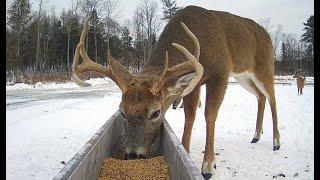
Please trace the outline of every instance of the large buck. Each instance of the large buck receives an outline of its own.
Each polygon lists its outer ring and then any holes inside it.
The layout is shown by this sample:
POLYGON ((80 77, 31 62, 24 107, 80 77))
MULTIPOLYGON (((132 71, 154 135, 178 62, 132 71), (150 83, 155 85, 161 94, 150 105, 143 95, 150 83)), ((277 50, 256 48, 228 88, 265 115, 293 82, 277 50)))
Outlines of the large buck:
POLYGON ((280 146, 276 103, 273 78, 274 68, 273 49, 271 39, 266 30, 250 19, 240 17, 226 12, 214 11, 194 6, 188 6, 180 11, 168 22, 147 61, 140 72, 134 75, 129 72, 108 53, 108 68, 93 62, 88 56, 84 47, 85 37, 88 30, 88 24, 84 26, 79 43, 75 51, 73 66, 73 79, 80 87, 89 85, 78 78, 78 74, 88 71, 93 71, 101 73, 110 78, 118 85, 122 92, 122 98, 119 108, 125 120, 126 146, 126 158, 133 158, 146 157, 151 154, 154 143, 159 136, 161 125, 168 107, 178 98, 183 97, 184 104, 185 122, 182 143, 188 153, 190 148, 190 140, 193 124, 195 119, 201 85, 206 85, 205 117, 206 121, 206 140, 205 151, 201 171, 206 180, 211 177, 216 167, 215 163, 214 142, 215 123, 220 106, 223 100, 227 86, 228 79, 231 75, 246 89, 257 97, 258 105, 256 128, 252 142, 256 142, 260 139, 266 98, 271 108, 273 123, 273 150, 279 150, 280 146), (79 65, 79 54, 84 62, 79 65))

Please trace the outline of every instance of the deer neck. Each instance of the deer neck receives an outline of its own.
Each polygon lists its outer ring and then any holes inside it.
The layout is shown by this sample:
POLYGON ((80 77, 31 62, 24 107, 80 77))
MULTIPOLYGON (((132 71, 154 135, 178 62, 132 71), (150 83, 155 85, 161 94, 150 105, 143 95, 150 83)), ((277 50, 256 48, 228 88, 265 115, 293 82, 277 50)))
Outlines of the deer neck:
POLYGON ((168 51, 169 55, 169 67, 171 67, 183 62, 187 60, 185 58, 182 54, 172 47, 171 43, 173 42, 177 42, 189 49, 190 47, 178 41, 171 35, 167 35, 166 31, 164 31, 155 45, 146 63, 142 68, 139 74, 139 76, 143 76, 153 78, 159 78, 162 74, 164 69, 165 59, 165 52, 168 51))

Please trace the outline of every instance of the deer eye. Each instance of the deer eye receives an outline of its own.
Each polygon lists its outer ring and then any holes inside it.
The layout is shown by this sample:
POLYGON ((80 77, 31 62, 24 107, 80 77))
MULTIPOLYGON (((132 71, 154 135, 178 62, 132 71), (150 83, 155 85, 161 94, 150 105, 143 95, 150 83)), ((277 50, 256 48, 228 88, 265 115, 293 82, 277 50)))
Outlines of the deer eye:
POLYGON ((160 110, 156 110, 158 111, 153 112, 150 118, 150 119, 154 119, 159 117, 160 113, 160 110))

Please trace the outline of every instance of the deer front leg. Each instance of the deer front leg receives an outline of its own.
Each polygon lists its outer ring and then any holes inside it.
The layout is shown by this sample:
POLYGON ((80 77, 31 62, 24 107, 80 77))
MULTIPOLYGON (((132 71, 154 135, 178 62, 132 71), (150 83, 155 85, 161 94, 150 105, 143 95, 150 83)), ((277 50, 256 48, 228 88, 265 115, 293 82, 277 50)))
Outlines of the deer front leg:
POLYGON ((206 85, 207 94, 206 95, 205 115, 206 123, 206 140, 205 151, 201 170, 202 174, 203 175, 205 179, 210 179, 212 175, 213 175, 216 168, 215 160, 214 145, 214 144, 215 122, 217 117, 220 106, 224 97, 225 92, 227 85, 227 78, 225 78, 206 85))
POLYGON ((192 132, 192 128, 194 123, 195 117, 196 116, 197 104, 199 100, 200 87, 196 87, 191 93, 183 98, 184 109, 185 115, 185 122, 183 135, 182 139, 182 143, 187 152, 189 153, 190 147, 190 141, 192 132))

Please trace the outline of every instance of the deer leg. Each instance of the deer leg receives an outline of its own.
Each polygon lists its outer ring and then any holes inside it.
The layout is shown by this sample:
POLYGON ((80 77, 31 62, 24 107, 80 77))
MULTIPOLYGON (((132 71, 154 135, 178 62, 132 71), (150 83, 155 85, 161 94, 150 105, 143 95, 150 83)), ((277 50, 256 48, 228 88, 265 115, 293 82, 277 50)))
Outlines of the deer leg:
MULTIPOLYGON (((280 136, 278 126, 278 120, 277 113, 276 102, 274 93, 270 93, 270 97, 268 98, 269 104, 271 108, 273 123, 273 143, 274 147, 273 150, 279 150, 280 148, 280 136)), ((272 87, 272 91, 274 91, 273 89, 272 87)))
POLYGON ((185 119, 184 130, 182 138, 182 143, 187 152, 189 153, 190 145, 190 141, 192 132, 192 128, 194 123, 195 117, 196 116, 197 104, 199 100, 200 87, 196 87, 191 93, 183 98, 184 107, 185 119))
POLYGON ((277 111, 275 95, 274 87, 273 76, 274 75, 270 74, 270 78, 261 78, 259 79, 263 79, 266 81, 261 81, 254 77, 253 80, 256 85, 257 88, 265 95, 268 100, 269 104, 271 108, 273 124, 273 150, 279 150, 280 148, 280 136, 278 126, 278 122, 277 111))
MULTIPOLYGON (((199 102, 198 107, 201 107, 202 106, 201 101, 200 99, 202 98, 199 98, 199 102)), ((200 90, 199 96, 202 96, 200 95, 201 93, 201 87, 200 90)))
POLYGON ((180 98, 174 101, 172 106, 174 110, 175 109, 176 109, 180 103, 182 99, 183 98, 180 98))
POLYGON ((223 100, 227 86, 227 83, 228 77, 224 77, 226 78, 221 78, 211 83, 206 85, 206 91, 207 89, 206 96, 205 108, 206 130, 206 140, 205 151, 201 170, 202 174, 203 175, 205 179, 209 179, 214 173, 216 166, 215 162, 214 143, 215 123, 218 113, 218 111, 223 100))
POLYGON ((258 103, 258 110, 257 115, 256 128, 254 136, 251 142, 251 143, 255 143, 258 142, 261 136, 262 132, 262 128, 263 120, 265 105, 266 98, 263 94, 258 88, 250 76, 246 75, 240 75, 242 76, 235 77, 235 78, 239 84, 243 87, 249 92, 253 94, 257 97, 258 103))
POLYGON ((257 115, 256 128, 254 136, 251 142, 251 143, 255 143, 259 141, 262 133, 263 133, 262 127, 263 123, 263 119, 265 107, 265 104, 266 98, 263 94, 259 93, 261 94, 257 97, 258 101, 258 110, 257 115))
POLYGON ((184 102, 182 101, 180 108, 184 108, 184 102))

